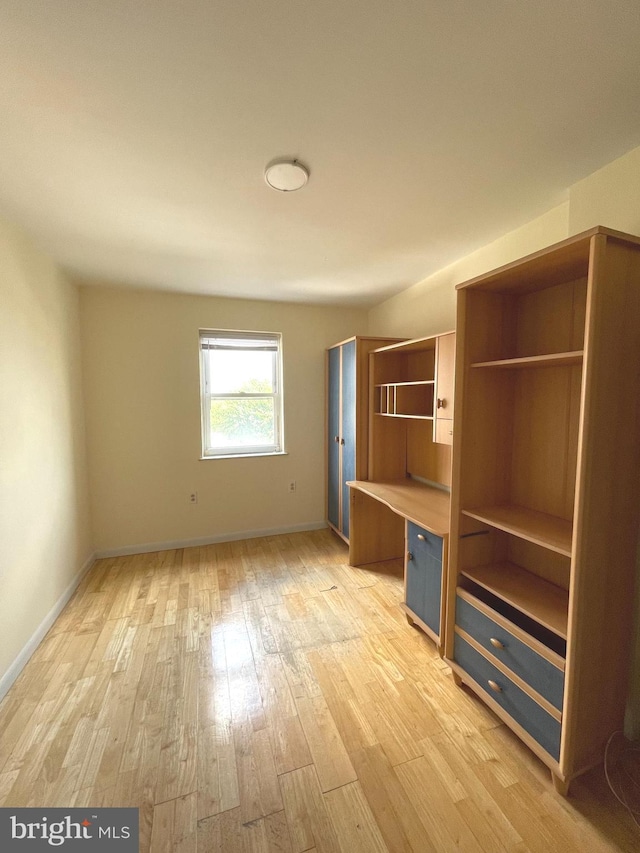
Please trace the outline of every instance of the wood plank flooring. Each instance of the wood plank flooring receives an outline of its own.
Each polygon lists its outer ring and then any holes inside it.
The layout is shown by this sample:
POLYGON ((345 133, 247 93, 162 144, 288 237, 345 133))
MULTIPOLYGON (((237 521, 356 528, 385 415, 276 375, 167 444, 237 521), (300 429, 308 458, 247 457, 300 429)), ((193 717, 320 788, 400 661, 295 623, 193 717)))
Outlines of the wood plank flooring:
POLYGON ((640 850, 640 830, 608 791, 601 768, 576 781, 567 801, 553 791, 548 772, 488 710, 465 690, 457 688, 430 640, 408 624, 398 605, 403 593, 399 565, 391 563, 350 569, 345 545, 327 530, 98 561, 0 705, 0 806, 134 806, 140 808, 141 850, 156 853, 208 851, 227 853, 382 853, 459 851, 561 853, 640 850))

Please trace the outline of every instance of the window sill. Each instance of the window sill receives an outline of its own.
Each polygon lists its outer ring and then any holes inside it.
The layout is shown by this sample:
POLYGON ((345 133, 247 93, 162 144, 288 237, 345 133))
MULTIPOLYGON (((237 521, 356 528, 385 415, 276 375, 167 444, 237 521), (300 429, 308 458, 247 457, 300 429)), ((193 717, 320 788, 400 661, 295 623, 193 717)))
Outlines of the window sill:
POLYGON ((200 461, 204 461, 228 459, 250 458, 255 457, 268 457, 289 455, 287 451, 278 451, 276 452, 255 452, 249 453, 227 454, 204 456, 200 456, 200 461))

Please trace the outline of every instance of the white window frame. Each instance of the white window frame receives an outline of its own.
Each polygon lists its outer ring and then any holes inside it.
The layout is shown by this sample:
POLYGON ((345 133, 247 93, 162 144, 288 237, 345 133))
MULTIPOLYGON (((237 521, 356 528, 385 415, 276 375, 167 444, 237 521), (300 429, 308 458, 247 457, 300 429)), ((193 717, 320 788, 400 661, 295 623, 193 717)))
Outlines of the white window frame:
POLYGON ((282 380, 283 371, 282 344, 282 333, 228 330, 199 329, 201 420, 202 448, 202 459, 226 458, 242 456, 284 455, 284 430, 282 380), (212 393, 209 372, 209 361, 205 356, 207 350, 212 348, 244 350, 238 343, 243 341, 252 342, 252 346, 246 347, 244 351, 259 349, 261 341, 265 348, 273 350, 276 355, 274 361, 273 392, 253 393, 244 392, 236 393, 212 393), (238 399, 273 399, 274 421, 274 444, 263 445, 215 446, 211 442, 210 427, 211 400, 238 399))

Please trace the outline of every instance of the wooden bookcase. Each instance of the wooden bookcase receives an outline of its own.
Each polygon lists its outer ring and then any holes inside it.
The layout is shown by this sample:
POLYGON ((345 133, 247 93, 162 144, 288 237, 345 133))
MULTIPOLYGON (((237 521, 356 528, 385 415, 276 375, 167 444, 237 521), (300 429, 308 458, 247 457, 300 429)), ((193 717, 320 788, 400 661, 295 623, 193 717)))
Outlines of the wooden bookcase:
POLYGON ((571 779, 602 760, 609 735, 622 728, 628 688, 640 493, 640 239, 599 227, 458 287, 456 376, 450 559, 447 588, 445 654, 457 679, 475 691, 550 767, 556 789, 566 794, 571 779))

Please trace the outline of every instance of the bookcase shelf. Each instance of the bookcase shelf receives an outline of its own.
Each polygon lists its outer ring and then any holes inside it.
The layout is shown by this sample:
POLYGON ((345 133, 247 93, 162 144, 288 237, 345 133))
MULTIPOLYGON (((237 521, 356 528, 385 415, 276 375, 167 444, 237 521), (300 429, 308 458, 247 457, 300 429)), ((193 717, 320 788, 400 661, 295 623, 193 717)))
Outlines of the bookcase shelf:
POLYGON ((504 359, 474 363, 470 365, 473 368, 500 368, 505 369, 536 368, 558 366, 582 365, 584 351, 580 350, 568 352, 504 359))
POLYGON ((492 506, 463 510, 463 514, 553 551, 566 556, 571 557, 572 523, 563 519, 518 506, 492 506))
POLYGON ((380 388, 396 387, 409 386, 433 386, 435 382, 432 378, 431 380, 420 380, 401 382, 387 383, 374 386, 380 388))

